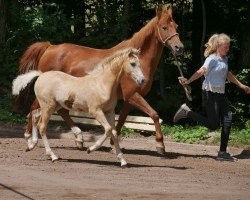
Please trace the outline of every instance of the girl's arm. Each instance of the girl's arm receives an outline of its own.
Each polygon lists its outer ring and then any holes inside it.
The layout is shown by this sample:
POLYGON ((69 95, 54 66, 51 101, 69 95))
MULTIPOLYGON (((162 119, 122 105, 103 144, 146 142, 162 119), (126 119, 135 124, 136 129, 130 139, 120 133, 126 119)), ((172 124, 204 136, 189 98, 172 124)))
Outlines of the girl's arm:
POLYGON ((240 88, 244 90, 246 94, 250 94, 250 87, 247 86, 241 83, 232 73, 233 72, 228 71, 227 76, 228 81, 232 82, 233 83, 240 88))
POLYGON ((187 79, 183 77, 179 77, 179 80, 180 84, 185 85, 187 85, 196 80, 202 76, 206 73, 206 67, 203 66, 198 70, 187 80, 187 79))

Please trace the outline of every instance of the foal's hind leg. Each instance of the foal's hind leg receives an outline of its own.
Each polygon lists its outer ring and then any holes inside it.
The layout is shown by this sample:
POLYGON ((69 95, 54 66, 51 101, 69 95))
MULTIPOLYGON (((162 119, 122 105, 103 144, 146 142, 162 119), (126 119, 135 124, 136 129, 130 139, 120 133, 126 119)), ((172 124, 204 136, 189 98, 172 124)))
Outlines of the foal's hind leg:
POLYGON ((38 132, 37 123, 40 118, 41 114, 41 113, 40 109, 36 109, 38 110, 33 110, 32 113, 32 137, 30 137, 27 139, 28 143, 28 147, 27 147, 26 151, 32 150, 37 144, 38 142, 38 132))
POLYGON ((49 121, 50 117, 54 111, 56 106, 48 107, 49 106, 45 104, 45 106, 41 105, 41 116, 39 120, 38 125, 39 131, 43 141, 46 152, 46 155, 51 156, 49 157, 53 160, 51 161, 55 161, 59 159, 52 151, 49 144, 47 137, 46 128, 49 121))
POLYGON ((69 115, 69 111, 65 109, 61 108, 63 109, 58 110, 57 113, 63 118, 65 122, 71 129, 75 137, 75 141, 78 148, 78 149, 83 150, 84 146, 84 142, 81 129, 78 127, 76 125, 72 119, 71 119, 69 115))
POLYGON ((26 130, 25 131, 24 136, 26 139, 27 140, 32 137, 33 121, 32 123, 33 119, 33 116, 32 118, 33 112, 33 111, 39 109, 40 107, 37 99, 35 99, 35 100, 31 106, 30 109, 29 117, 28 118, 28 122, 26 126, 26 130))

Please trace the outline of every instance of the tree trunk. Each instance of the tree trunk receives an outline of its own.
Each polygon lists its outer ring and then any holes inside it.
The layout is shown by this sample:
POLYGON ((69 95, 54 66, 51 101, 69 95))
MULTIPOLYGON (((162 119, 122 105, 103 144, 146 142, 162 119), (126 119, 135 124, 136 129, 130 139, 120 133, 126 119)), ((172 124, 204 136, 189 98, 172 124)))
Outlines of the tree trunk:
POLYGON ((193 20, 192 29, 192 65, 194 70, 192 71, 196 71, 201 65, 201 54, 204 52, 201 52, 201 47, 200 49, 202 38, 202 22, 202 9, 201 0, 193 0, 193 12, 192 16, 193 20))
POLYGON ((0 0, 0 17, 1 15, 0 20, 0 43, 3 44, 4 44, 6 40, 7 24, 7 1, 5 0, 0 0))
POLYGON ((80 39, 81 38, 85 36, 85 2, 81 0, 78 0, 74 2, 73 8, 73 12, 75 19, 78 19, 76 24, 75 25, 75 32, 74 32, 76 36, 76 38, 80 39))
POLYGON ((123 26, 123 35, 124 37, 122 38, 127 38, 129 34, 129 18, 130 14, 129 16, 130 10, 130 0, 124 0, 123 9, 124 7, 123 12, 123 21, 124 19, 123 23, 124 21, 123 26))
POLYGON ((250 13, 248 12, 246 24, 246 28, 244 32, 243 33, 243 38, 240 50, 241 50, 240 53, 239 61, 238 62, 240 66, 241 64, 241 68, 250 68, 250 13))

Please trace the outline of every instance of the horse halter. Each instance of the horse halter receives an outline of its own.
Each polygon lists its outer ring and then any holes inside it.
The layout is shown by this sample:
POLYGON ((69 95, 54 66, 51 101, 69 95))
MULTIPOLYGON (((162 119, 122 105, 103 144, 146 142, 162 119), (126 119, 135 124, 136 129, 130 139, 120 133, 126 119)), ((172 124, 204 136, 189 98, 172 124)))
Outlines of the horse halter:
POLYGON ((176 36, 180 34, 176 33, 175 33, 169 36, 164 40, 162 38, 160 34, 159 28, 157 25, 158 34, 164 46, 166 42, 176 36))

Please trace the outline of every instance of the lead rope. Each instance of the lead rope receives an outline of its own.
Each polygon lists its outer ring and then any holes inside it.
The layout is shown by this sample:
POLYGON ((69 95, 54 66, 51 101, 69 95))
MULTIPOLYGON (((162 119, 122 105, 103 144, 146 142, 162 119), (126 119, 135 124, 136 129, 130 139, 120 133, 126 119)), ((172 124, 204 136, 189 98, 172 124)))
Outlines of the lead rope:
MULTIPOLYGON (((183 85, 183 87, 185 91, 186 96, 189 101, 192 101, 191 90, 191 86, 189 85, 183 85)), ((184 76, 182 70, 178 61, 175 55, 173 54, 174 57, 177 64, 178 69, 180 74, 180 76, 184 78, 184 76)))
MULTIPOLYGON (((192 101, 191 90, 191 86, 189 85, 183 85, 183 87, 185 91, 186 96, 189 101, 192 101)), ((179 35, 178 33, 175 33, 171 35, 164 40, 163 39, 160 34, 159 28, 157 25, 157 29, 159 37, 161 40, 164 46, 166 42, 172 38, 179 35)), ((173 54, 174 57, 177 63, 178 69, 180 73, 181 77, 183 77, 184 79, 183 73, 179 64, 178 65, 178 61, 175 55, 173 54)))

